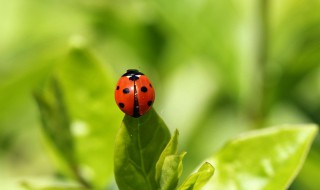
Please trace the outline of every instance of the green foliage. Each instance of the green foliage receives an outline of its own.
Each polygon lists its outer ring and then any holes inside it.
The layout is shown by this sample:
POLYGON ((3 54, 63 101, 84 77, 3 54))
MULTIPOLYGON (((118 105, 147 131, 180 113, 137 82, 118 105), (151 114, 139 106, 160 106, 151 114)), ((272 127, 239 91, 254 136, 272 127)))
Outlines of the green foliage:
POLYGON ((189 176, 178 189, 179 190, 199 190, 207 183, 214 173, 214 169, 212 165, 210 163, 206 162, 199 168, 197 172, 189 176))
POLYGON ((165 159, 168 156, 177 154, 178 148, 178 140, 179 134, 178 130, 175 130, 174 135, 173 135, 163 151, 162 152, 159 159, 158 160, 156 164, 156 172, 155 177, 158 182, 160 179, 163 166, 165 159))
POLYGON ((151 109, 147 114, 137 119, 130 116, 125 116, 123 123, 118 133, 116 140, 114 163, 115 167, 115 176, 119 189, 157 189, 158 185, 155 176, 156 169, 155 165, 163 149, 164 149, 170 138, 169 130, 153 109, 151 109))
POLYGON ((66 175, 71 175, 80 183, 87 187, 94 186, 99 188, 104 186, 111 177, 113 169, 112 161, 114 140, 116 131, 117 119, 119 115, 116 111, 116 105, 108 106, 109 99, 113 99, 113 87, 110 85, 112 81, 106 72, 91 54, 86 49, 73 49, 66 57, 56 69, 55 74, 56 79, 49 79, 43 88, 39 89, 35 94, 41 113, 44 131, 49 141, 49 146, 52 146, 53 150, 57 150, 57 154, 53 152, 59 166, 66 175), (89 169, 91 173, 84 173, 89 169), (91 78, 90 82, 86 79, 91 78))
MULTIPOLYGON (((148 189, 171 190, 176 189, 182 172, 183 166, 182 161, 186 153, 186 152, 178 154, 178 142, 179 132, 176 130, 169 141, 170 134, 167 127, 155 111, 152 109, 144 115, 138 118, 134 118, 130 116, 126 115, 123 120, 123 124, 119 130, 116 141, 114 163, 115 161, 115 176, 119 189, 148 189)), ((199 176, 201 172, 207 174, 207 178, 203 180, 200 177, 199 181, 203 183, 211 177, 213 173, 213 169, 204 171, 200 170, 197 174, 192 174, 199 176)), ((193 179, 192 183, 196 183, 197 179, 193 179)))
MULTIPOLYGON (((209 181, 205 188, 209 190, 218 189, 246 189, 250 188, 261 189, 283 189, 287 188, 296 176, 303 164, 317 131, 317 127, 313 125, 304 125, 300 126, 288 126, 276 127, 252 132, 245 134, 231 141, 211 158, 207 161, 214 163, 217 169, 217 176, 210 179, 215 169, 207 162, 202 165, 198 171, 186 179, 178 189, 183 190, 192 189, 196 190, 200 189, 209 181)), ((185 153, 177 154, 178 146, 178 131, 176 131, 170 141, 163 134, 167 129, 163 122, 157 115, 153 109, 152 111, 137 119, 127 116, 124 119, 124 123, 119 132, 115 149, 115 175, 119 189, 159 189, 172 190, 177 188, 177 185, 182 172, 182 163, 185 153), (163 143, 167 143, 165 148, 163 143)))
POLYGON ((182 166, 182 161, 186 153, 185 152, 178 155, 170 155, 165 158, 162 168, 162 170, 159 185, 160 183, 160 189, 163 190, 167 190, 176 189, 179 179, 182 173, 183 165, 182 166))
POLYGON ((258 131, 251 132, 234 139, 228 143, 210 159, 217 169, 216 174, 205 188, 209 190, 214 189, 264 189, 268 190, 279 189, 287 189, 298 173, 304 162, 313 140, 318 131, 317 126, 311 125, 302 125, 300 126, 286 126, 270 128, 258 131))
POLYGON ((74 145, 72 139, 72 135, 70 130, 70 126, 71 122, 64 103, 61 90, 59 85, 56 80, 51 80, 47 86, 46 85, 47 89, 43 89, 42 92, 35 92, 35 98, 38 104, 41 115, 42 116, 43 130, 45 134, 53 143, 65 161, 71 166, 75 161, 75 152, 74 145))
MULTIPOLYGON (((216 158, 212 153, 218 151, 230 139, 243 132, 281 124, 287 124, 320 123, 320 67, 319 63, 320 25, 320 1, 278 0, 221 1, 203 0, 199 1, 139 0, 106 1, 102 0, 76 1, 0 0, 0 183, 2 189, 20 190, 17 182, 37 179, 42 187, 56 187, 52 181, 77 183, 97 189, 117 190, 113 177, 114 141, 123 115, 114 104, 113 93, 115 82, 127 69, 134 68, 141 70, 150 78, 156 90, 156 99, 154 107, 172 132, 176 129, 180 130, 179 140, 181 148, 189 153, 183 159, 183 170, 180 179, 184 179, 205 160, 216 158)), ((304 165, 297 164, 301 171, 290 186, 290 190, 319 190, 320 182, 315 176, 320 176, 320 139, 318 133, 304 165)), ((166 155, 155 167, 157 181, 160 181, 166 155)), ((210 162, 216 169, 216 175, 211 180, 220 181, 220 164, 210 162)), ((250 156, 262 153, 258 150, 251 151, 250 156)), ((178 159, 180 153, 170 154, 178 159)), ((275 157, 283 154, 274 151, 275 157)), ((190 183, 197 177, 195 172, 190 183)))
POLYGON ((87 178, 97 187, 104 187, 106 182, 112 177, 113 172, 113 148, 117 127, 121 116, 116 105, 110 103, 114 98, 114 82, 110 76, 110 71, 103 67, 97 58, 92 53, 85 49, 73 49, 62 63, 57 73, 65 93, 66 101, 73 121, 71 126, 74 134, 74 141, 76 142, 78 159, 82 170, 89 170, 87 178))
POLYGON ((86 188, 74 186, 74 185, 72 186, 68 185, 62 186, 64 185, 59 185, 47 187, 34 187, 29 184, 25 182, 21 184, 26 190, 86 190, 86 188))

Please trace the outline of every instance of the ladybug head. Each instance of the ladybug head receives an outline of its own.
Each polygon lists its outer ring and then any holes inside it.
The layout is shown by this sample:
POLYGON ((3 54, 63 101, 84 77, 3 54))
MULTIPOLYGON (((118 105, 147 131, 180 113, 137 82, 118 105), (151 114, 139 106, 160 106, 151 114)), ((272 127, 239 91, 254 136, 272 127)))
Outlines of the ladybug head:
POLYGON ((127 72, 121 76, 131 76, 140 75, 144 75, 144 74, 135 69, 130 69, 128 70, 127 71, 127 72))

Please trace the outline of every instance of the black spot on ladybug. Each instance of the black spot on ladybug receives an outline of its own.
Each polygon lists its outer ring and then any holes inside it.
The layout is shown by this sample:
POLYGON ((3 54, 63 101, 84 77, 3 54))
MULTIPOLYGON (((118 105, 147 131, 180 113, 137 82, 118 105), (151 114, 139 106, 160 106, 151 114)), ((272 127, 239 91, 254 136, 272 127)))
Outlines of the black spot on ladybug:
POLYGON ((116 90, 119 90, 120 87, 118 86, 117 85, 116 90))
POLYGON ((124 108, 126 106, 122 103, 119 103, 120 108, 124 108))
POLYGON ((150 82, 149 86, 152 88, 152 86, 150 82))
POLYGON ((151 106, 153 102, 152 101, 148 101, 147 105, 148 103, 148 106, 151 106))
POLYGON ((123 88, 123 93, 126 94, 128 94, 130 92, 129 88, 125 88, 124 90, 123 88))
POLYGON ((136 75, 131 75, 133 76, 129 77, 129 80, 134 81, 138 80, 140 78, 136 75))
POLYGON ((144 86, 142 87, 141 88, 142 93, 143 92, 147 92, 149 90, 144 86))

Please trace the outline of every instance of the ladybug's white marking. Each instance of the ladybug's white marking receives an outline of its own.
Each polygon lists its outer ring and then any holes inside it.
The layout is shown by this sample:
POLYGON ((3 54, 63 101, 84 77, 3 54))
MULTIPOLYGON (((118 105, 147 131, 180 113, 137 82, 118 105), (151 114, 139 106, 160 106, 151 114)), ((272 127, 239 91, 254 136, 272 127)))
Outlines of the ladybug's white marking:
MULTIPOLYGON (((128 78, 133 77, 129 75, 130 76, 125 76, 128 78)), ((134 76, 140 77, 142 75, 136 75, 134 76)))

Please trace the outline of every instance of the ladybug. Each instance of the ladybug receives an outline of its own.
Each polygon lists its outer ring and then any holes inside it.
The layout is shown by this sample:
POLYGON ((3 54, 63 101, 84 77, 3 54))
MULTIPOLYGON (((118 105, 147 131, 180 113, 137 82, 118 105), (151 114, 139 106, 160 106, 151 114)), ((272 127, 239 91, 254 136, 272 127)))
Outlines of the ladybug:
POLYGON ((154 102, 155 98, 155 92, 153 87, 149 79, 142 73, 137 70, 133 69, 129 69, 119 80, 116 86, 115 93, 115 100, 119 108, 125 113, 133 117, 137 118, 141 116, 146 113, 150 109, 154 102))

